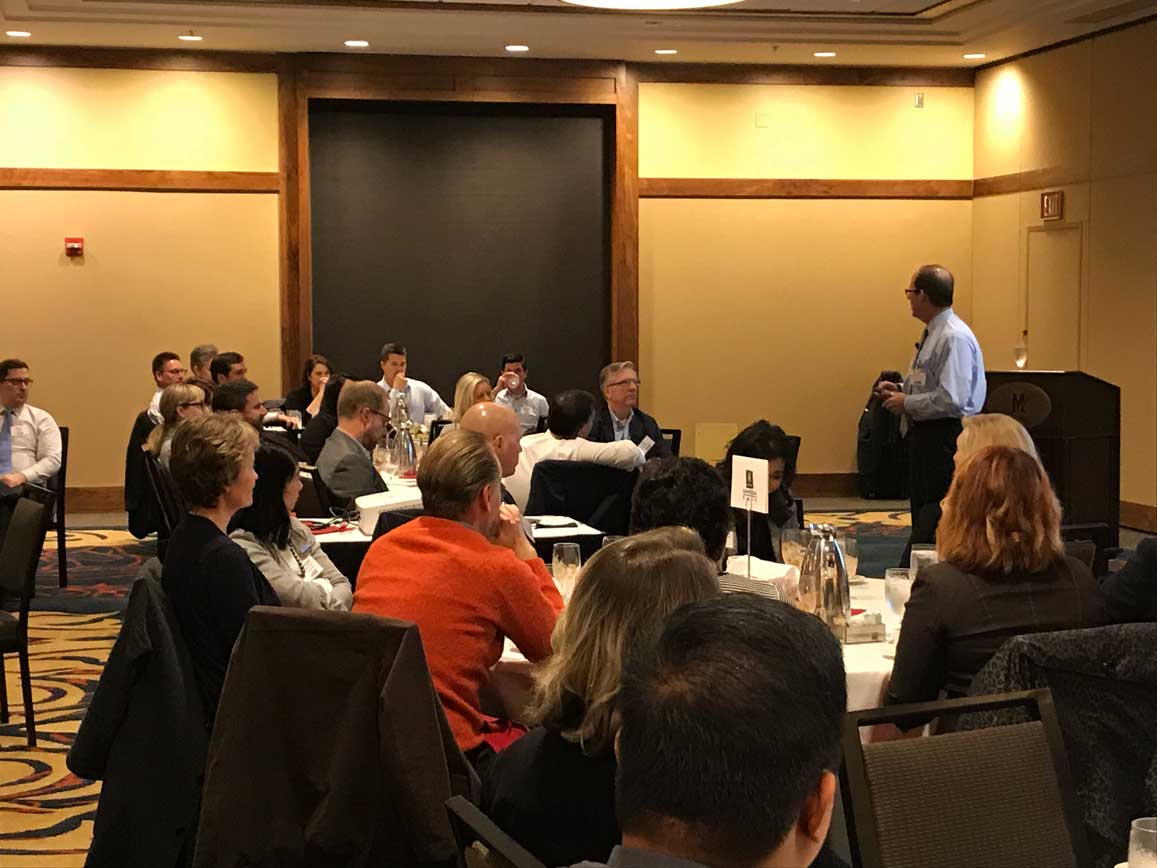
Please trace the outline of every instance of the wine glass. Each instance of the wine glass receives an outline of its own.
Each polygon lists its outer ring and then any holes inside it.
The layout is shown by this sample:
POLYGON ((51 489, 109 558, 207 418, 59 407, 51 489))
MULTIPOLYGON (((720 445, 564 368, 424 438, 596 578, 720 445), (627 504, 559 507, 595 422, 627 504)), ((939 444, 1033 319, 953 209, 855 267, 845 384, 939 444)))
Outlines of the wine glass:
POLYGON ((1157 817, 1135 819, 1131 825, 1127 865, 1131 868, 1157 868, 1157 817))
POLYGON ((802 568, 802 564, 811 538, 809 532, 801 529, 784 529, 781 534, 780 546, 781 554, 784 564, 794 566, 798 570, 802 568))
POLYGON ((910 569, 895 568, 885 570, 885 596, 886 610, 883 614, 887 631, 891 634, 889 641, 895 642, 902 622, 907 603, 910 597, 913 580, 913 573, 910 569))
POLYGON ((910 570, 914 579, 924 567, 933 565, 939 562, 938 555, 934 544, 916 544, 911 546, 910 561, 910 570))
POLYGON ((573 592, 581 565, 581 551, 578 543, 568 542, 554 543, 552 554, 552 572, 555 583, 563 599, 568 602, 573 592))

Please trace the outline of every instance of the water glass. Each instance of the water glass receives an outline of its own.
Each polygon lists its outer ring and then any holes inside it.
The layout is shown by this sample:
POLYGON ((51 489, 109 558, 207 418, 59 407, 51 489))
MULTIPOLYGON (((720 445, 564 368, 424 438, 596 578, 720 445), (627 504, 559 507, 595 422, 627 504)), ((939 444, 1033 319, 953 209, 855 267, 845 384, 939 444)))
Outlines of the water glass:
POLYGON ((581 566, 581 554, 579 544, 570 542, 560 542, 553 545, 552 560, 552 572, 555 583, 563 599, 568 602, 574 589, 581 566))
POLYGON ((811 537, 810 532, 800 529, 786 529, 782 531, 780 544, 781 556, 785 564, 801 569, 802 565, 811 537))
POLYGON ((627 538, 626 536, 620 535, 612 535, 608 534, 603 537, 600 547, 606 547, 627 538))
POLYGON ((910 567, 913 578, 915 578, 923 567, 932 565, 938 563, 938 555, 934 544, 916 544, 911 547, 910 560, 910 567))
POLYGON ((1135 819, 1131 825, 1128 855, 1128 868, 1157 868, 1157 817, 1135 819))
POLYGON ((300 410, 285 410, 283 412, 285 416, 296 421, 296 426, 299 430, 302 426, 302 414, 300 410))
POLYGON ((895 568, 886 570, 884 581, 886 610, 883 614, 886 629, 889 634, 889 641, 895 642, 901 625, 913 582, 913 573, 909 569, 895 568))

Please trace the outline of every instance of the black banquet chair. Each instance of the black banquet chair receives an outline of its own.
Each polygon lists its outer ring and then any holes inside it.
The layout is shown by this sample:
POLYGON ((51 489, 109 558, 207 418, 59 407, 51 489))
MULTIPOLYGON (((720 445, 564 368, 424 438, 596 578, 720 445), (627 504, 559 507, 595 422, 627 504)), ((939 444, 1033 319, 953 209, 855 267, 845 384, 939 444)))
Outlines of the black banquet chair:
POLYGON ((471 802, 462 796, 454 796, 445 803, 457 846, 459 868, 547 868, 542 863, 504 832, 489 818, 471 802))
POLYGON ((562 460, 545 460, 537 463, 532 473, 526 515, 556 515, 569 517, 599 530, 605 534, 624 535, 628 532, 631 499, 638 477, 638 470, 624 470, 594 463, 562 460))
POLYGON ((20 597, 18 614, 0 611, 0 723, 9 723, 9 712, 4 657, 7 653, 17 653, 19 659, 27 741, 29 748, 36 747, 35 723, 30 673, 28 631, 29 608, 35 589, 35 580, 45 537, 52 517, 53 496, 49 494, 39 500, 24 498, 18 500, 0 550, 0 597, 11 595, 20 597))
POLYGON ((1080 813, 1050 691, 1036 690, 1003 695, 901 705, 847 714, 841 784, 854 868, 1021 868, 1028 865, 1055 868, 1084 868, 1088 863, 1080 813), (912 726, 936 717, 1011 708, 1024 709, 1029 720, 1011 725, 870 744, 861 743, 860 727, 888 723, 912 726))

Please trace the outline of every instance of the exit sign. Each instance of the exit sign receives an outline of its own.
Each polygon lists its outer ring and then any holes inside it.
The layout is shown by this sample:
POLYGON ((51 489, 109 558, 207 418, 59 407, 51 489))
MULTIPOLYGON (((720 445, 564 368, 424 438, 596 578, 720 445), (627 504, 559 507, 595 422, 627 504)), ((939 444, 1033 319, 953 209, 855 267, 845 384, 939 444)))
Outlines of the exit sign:
POLYGON ((1041 194, 1041 219, 1046 221, 1062 219, 1064 210, 1064 191, 1049 191, 1041 194))

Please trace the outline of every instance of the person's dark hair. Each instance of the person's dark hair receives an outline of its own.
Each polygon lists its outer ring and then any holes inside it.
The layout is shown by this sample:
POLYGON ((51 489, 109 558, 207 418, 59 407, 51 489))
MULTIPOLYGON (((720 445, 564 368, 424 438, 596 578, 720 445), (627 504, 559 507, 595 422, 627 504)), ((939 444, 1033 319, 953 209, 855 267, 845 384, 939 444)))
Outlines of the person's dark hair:
POLYGON ((547 429, 558 438, 571 439, 578 436, 580 431, 593 417, 596 401, 592 394, 583 390, 567 390, 553 397, 549 403, 547 422, 547 429))
POLYGON ((244 362, 244 358, 241 354, 234 352, 224 352, 217 355, 213 358, 210 368, 210 374, 215 384, 217 381, 218 377, 228 376, 232 366, 244 362))
POLYGON ((625 668, 618 699, 620 718, 616 805, 622 832, 658 843, 668 841, 674 824, 680 833, 675 854, 723 868, 753 865, 780 846, 824 773, 839 768, 841 735, 846 706, 845 670, 840 646, 823 622, 784 603, 751 594, 732 593, 684 605, 668 617, 658 637, 642 644, 625 668))
POLYGON ((203 366, 206 362, 210 362, 218 353, 216 346, 211 344, 204 344, 194 347, 190 353, 189 362, 190 370, 196 367, 203 366))
POLYGON ((254 488, 252 505, 239 511, 231 522, 231 528, 238 528, 252 533, 260 542, 275 549, 284 549, 289 543, 290 515, 284 501, 284 490, 289 481, 299 472, 296 460, 285 450, 276 446, 262 444, 256 452, 254 468, 258 477, 254 488))
POLYGON ((228 382, 218 385, 214 391, 212 402, 212 408, 214 412, 243 412, 248 395, 257 390, 259 386, 248 380, 241 380, 228 382))
POLYGON ((524 369, 528 369, 524 354, 512 352, 504 354, 501 358, 500 368, 504 368, 508 364, 522 364, 524 369))
POLYGON ((924 265, 919 268, 913 280, 913 288, 924 292, 935 305, 942 308, 951 306, 953 302, 954 286, 954 277, 948 269, 938 265, 924 265))
POLYGON ((384 344, 380 350, 380 361, 387 361, 389 355, 394 354, 405 356, 407 355, 407 351, 403 343, 392 341, 384 344))
POLYGON ((314 368, 318 365, 324 365, 332 376, 334 372, 332 367, 326 357, 319 354, 312 354, 306 358, 303 368, 302 385, 308 388, 310 384, 309 380, 314 368))
POLYGON ((0 379, 5 379, 12 370, 21 369, 28 369, 28 364, 22 360, 15 358, 8 358, 0 361, 0 379))
POLYGON ((180 356, 175 353, 166 351, 156 354, 152 361, 152 370, 153 374, 161 373, 166 363, 173 360, 180 361, 180 356))
POLYGON ((698 532, 703 541, 708 557, 717 562, 722 558, 731 521, 729 490, 718 472, 703 459, 688 457, 670 457, 647 463, 642 469, 631 500, 630 530, 632 534, 664 526, 686 526, 698 532))
POLYGON ((321 403, 319 409, 319 413, 329 413, 336 419, 338 399, 345 380, 341 374, 331 370, 331 376, 324 389, 321 403))
POLYGON ((794 445, 782 428, 761 419, 745 428, 728 444, 725 456, 717 467, 730 492, 733 457, 738 456, 770 460, 784 459, 784 474, 780 489, 769 498, 769 515, 777 525, 783 525, 795 512, 794 500, 790 490, 796 471, 794 445))

